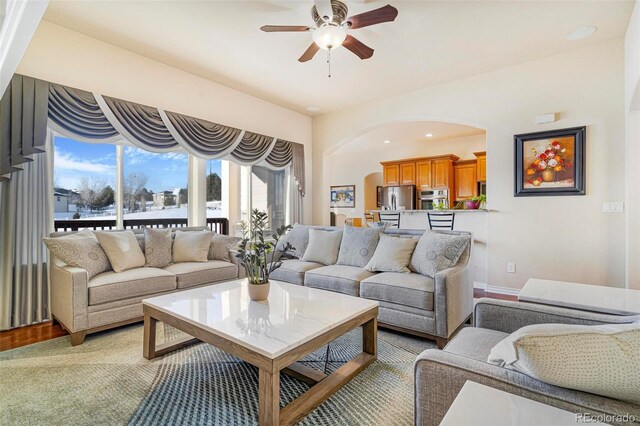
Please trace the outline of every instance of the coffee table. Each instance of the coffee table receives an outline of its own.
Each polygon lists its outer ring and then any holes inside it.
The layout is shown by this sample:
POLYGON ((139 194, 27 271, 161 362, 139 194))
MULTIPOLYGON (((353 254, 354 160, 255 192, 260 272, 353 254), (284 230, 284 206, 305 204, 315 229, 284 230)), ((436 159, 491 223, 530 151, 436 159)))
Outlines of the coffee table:
POLYGON ((293 424, 304 417, 360 372, 377 359, 377 326, 378 302, 337 293, 280 282, 272 280, 268 302, 254 302, 249 299, 247 286, 242 279, 164 295, 143 300, 144 328, 143 355, 147 360, 200 341, 213 345, 259 368, 259 425, 293 424), (330 375, 296 362, 305 356, 358 326, 363 326, 362 352, 330 375), (308 391, 283 408, 280 408, 280 371, 305 381, 313 386, 308 391), (183 339, 156 346, 156 326, 158 320, 190 335, 183 339))

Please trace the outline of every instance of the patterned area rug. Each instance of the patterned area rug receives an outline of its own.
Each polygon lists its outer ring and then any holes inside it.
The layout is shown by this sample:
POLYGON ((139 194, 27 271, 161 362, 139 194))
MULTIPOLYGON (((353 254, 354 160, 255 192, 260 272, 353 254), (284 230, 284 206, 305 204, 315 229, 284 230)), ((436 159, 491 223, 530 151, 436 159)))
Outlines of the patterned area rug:
MULTIPOLYGON (((83 345, 71 348, 68 336, 0 353, 0 424, 50 425, 54 424, 93 425, 256 425, 258 413, 258 372, 256 368, 210 345, 197 344, 149 362, 142 357, 142 326, 139 324, 89 336, 83 345)), ((357 376, 302 421, 301 425, 407 425, 413 423, 413 363, 419 352, 436 346, 433 342, 387 331, 379 331, 378 360, 357 376)), ((356 329, 330 343, 328 352, 322 348, 303 359, 308 365, 321 370, 333 371, 361 351, 361 329, 356 329)), ((307 390, 308 385, 282 374, 281 379, 281 405, 285 405, 307 390)), ((160 326, 158 340, 172 340, 181 334, 177 330, 160 326)))

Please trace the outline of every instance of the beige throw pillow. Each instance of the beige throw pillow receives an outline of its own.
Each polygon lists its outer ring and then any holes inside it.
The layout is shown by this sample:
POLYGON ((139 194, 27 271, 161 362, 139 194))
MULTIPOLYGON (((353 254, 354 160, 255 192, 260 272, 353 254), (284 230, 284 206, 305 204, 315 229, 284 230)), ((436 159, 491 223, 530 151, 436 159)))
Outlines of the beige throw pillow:
POLYGON ((302 261, 310 262, 314 262, 326 265, 332 265, 337 262, 343 231, 332 231, 313 229, 309 229, 309 243, 304 253, 302 261))
POLYGON ((44 243, 50 251, 53 256, 68 265, 86 270, 89 279, 100 273, 111 270, 111 266, 108 258, 98 241, 95 235, 89 230, 84 230, 76 233, 60 237, 50 238, 43 238, 44 243))
POLYGON ((146 266, 152 267, 163 268, 172 263, 172 230, 169 228, 144 228, 144 239, 146 266))
POLYGON ((173 263, 184 262, 207 262, 209 249, 214 232, 210 231, 180 231, 175 231, 175 236, 173 246, 173 263))
POLYGON ((96 231, 95 234, 106 254, 115 272, 121 272, 126 270, 145 266, 145 257, 140 247, 135 235, 132 231, 109 232, 105 231, 96 231))
POLYGON ((208 260, 220 260, 228 262, 231 262, 230 251, 237 245, 241 238, 218 234, 216 233, 212 237, 208 253, 208 260))
POLYGON ((579 390, 629 402, 640 403, 640 324, 624 324, 593 326, 550 324, 540 324, 521 328, 507 337, 491 349, 488 362, 507 368, 513 369, 546 383, 566 388, 579 390))
POLYGON ((412 255, 418 241, 417 239, 409 238, 404 238, 382 234, 373 256, 369 262, 364 267, 364 269, 373 272, 397 272, 410 273, 408 266, 411 260, 412 255))

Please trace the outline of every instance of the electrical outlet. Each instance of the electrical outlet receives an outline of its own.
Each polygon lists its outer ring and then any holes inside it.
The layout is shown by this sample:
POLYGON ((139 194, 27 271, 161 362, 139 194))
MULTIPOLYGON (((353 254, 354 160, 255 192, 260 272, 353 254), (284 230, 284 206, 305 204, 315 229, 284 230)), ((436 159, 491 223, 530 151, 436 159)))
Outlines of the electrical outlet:
POLYGON ((507 265, 507 269, 506 267, 507 273, 515 273, 516 271, 516 267, 515 263, 511 262, 508 262, 507 265))
POLYGON ((608 213, 622 213, 624 210, 624 206, 623 202, 604 202, 603 205, 603 212, 608 213))

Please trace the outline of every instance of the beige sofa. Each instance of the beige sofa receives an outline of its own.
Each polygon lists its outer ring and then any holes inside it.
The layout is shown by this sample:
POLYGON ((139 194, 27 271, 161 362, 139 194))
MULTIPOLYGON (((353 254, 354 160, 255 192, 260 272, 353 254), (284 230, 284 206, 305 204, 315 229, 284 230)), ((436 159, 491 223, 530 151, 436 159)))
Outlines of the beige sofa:
MULTIPOLYGON (((212 260, 205 262, 188 262, 172 264, 164 268, 142 267, 119 272, 109 271, 97 275, 89 280, 87 272, 83 269, 68 266, 57 259, 50 261, 51 303, 53 319, 58 322, 70 333, 72 346, 81 344, 87 334, 142 320, 142 299, 204 285, 235 279, 243 275, 243 269, 238 267, 235 257, 230 253, 231 262, 212 260)), ((141 247, 144 252, 144 237, 143 230, 133 230, 141 247)), ((52 233, 50 237, 59 237, 73 232, 52 233)), ((181 231, 200 230, 206 228, 180 228, 181 231)))

